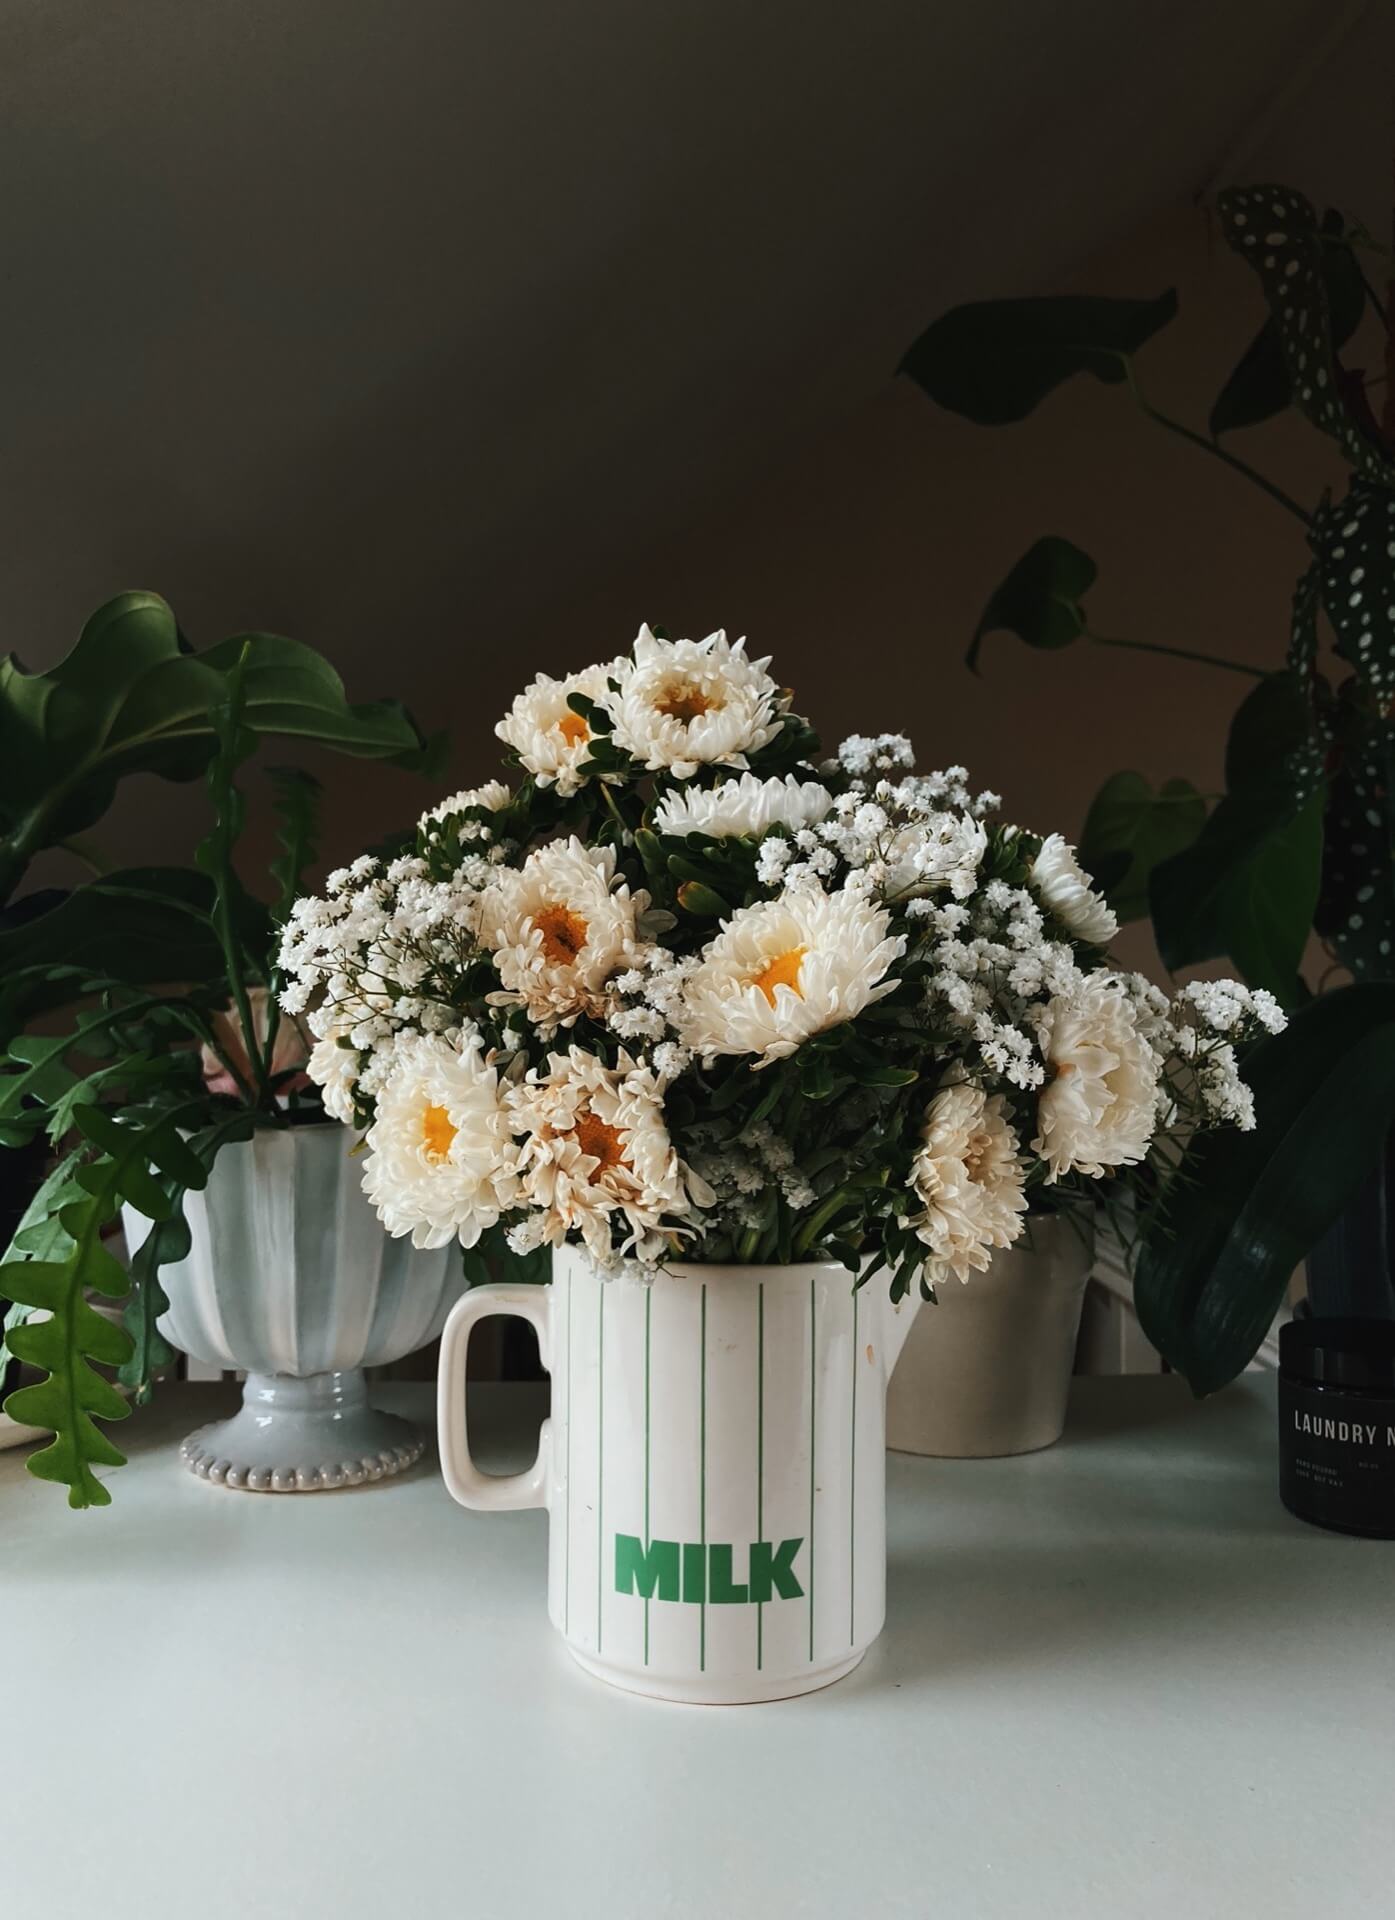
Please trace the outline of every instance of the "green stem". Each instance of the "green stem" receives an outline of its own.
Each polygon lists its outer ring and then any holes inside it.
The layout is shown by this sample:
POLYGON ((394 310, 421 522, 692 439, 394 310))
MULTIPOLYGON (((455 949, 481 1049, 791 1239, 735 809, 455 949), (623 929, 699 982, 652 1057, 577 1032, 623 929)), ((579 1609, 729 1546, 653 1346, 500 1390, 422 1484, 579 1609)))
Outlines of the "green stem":
POLYGON ((1214 440, 1166 414, 1151 404, 1143 393, 1129 355, 1120 355, 1121 361, 1132 397, 1146 417, 1222 462, 1247 479, 1306 526, 1311 526, 1312 518, 1298 502, 1264 475, 1214 440))
POLYGON ((1206 664, 1260 679, 1268 678, 1267 670, 1241 662, 1189 649, 1175 647, 1164 644, 1096 634, 1086 628, 1083 635, 1093 643, 1107 647, 1151 652, 1201 664, 1206 664))
POLYGON ((797 1256, 805 1255, 815 1243, 828 1223, 854 1197, 850 1188, 845 1186, 835 1189, 814 1212, 795 1238, 792 1248, 797 1256))

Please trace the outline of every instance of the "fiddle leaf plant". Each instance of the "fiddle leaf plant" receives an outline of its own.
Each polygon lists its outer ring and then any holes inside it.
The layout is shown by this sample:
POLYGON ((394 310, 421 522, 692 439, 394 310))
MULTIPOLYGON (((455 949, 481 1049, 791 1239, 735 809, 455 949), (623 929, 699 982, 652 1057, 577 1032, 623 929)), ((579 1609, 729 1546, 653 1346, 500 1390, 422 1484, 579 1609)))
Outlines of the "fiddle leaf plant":
POLYGON ((1157 1346, 1202 1391, 1221 1384, 1247 1362, 1278 1309, 1294 1265, 1329 1226, 1379 1152, 1393 1107, 1379 1087, 1351 1099, 1349 1082, 1387 1062, 1394 1017, 1385 999, 1339 988, 1314 1009, 1301 964, 1314 931, 1357 983, 1395 984, 1395 313, 1395 291, 1377 292, 1362 263, 1388 254, 1360 224, 1288 187, 1260 185, 1221 192, 1216 211, 1224 241, 1256 276, 1268 313, 1221 387, 1203 431, 1150 402, 1138 364, 1144 347, 1178 315, 1172 293, 1142 300, 1037 298, 960 306, 936 320, 908 352, 902 368, 936 403, 988 427, 1020 421, 1070 377, 1083 371, 1124 390, 1145 418, 1250 483, 1302 528, 1291 630, 1273 670, 1173 644, 1169 637, 1100 634, 1086 607, 1099 570, 1093 556, 1058 534, 1036 540, 990 596, 968 646, 976 670, 985 635, 1003 628, 1037 650, 1082 643, 1166 655, 1255 680, 1230 729, 1224 792, 1209 801, 1177 779, 1156 790, 1137 772, 1113 774, 1090 807, 1081 856, 1122 919, 1150 913, 1162 960, 1172 969, 1224 957, 1299 1014, 1287 1032, 1264 1043, 1257 1132, 1208 1142, 1202 1177, 1174 1193, 1170 1241, 1152 1244, 1138 1272, 1140 1313, 1157 1346), (1336 445, 1351 471, 1345 491, 1307 508, 1234 449, 1234 435, 1291 407, 1336 445), (1378 378, 1344 358, 1368 318, 1385 341, 1378 378), (1323 668, 1324 634, 1342 678, 1323 668))

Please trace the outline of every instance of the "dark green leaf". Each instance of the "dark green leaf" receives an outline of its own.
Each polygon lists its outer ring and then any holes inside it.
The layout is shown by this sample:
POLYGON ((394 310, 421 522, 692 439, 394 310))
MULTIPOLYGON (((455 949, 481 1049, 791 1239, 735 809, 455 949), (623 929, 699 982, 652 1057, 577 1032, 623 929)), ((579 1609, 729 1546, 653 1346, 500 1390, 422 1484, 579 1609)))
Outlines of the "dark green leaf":
POLYGON ((1149 882, 1155 866, 1193 844, 1206 822, 1206 804, 1199 792, 1185 779, 1170 779, 1156 793, 1142 774, 1125 771, 1112 776, 1098 792, 1087 815, 1079 851, 1082 863, 1101 889, 1122 923, 1146 917, 1149 907, 1149 882))
POLYGON ((1010 423, 1026 416, 1055 388, 1081 371, 1106 382, 1117 383, 1125 377, 1127 359, 1175 317, 1176 293, 1170 290, 1150 301, 1074 296, 981 302, 954 308, 933 323, 911 348, 900 367, 938 404, 982 424, 1010 423))
POLYGON ((1255 1095, 1257 1126, 1250 1134, 1231 1131, 1203 1135, 1192 1153, 1188 1182, 1173 1189, 1164 1232, 1151 1238, 1140 1259, 1134 1293, 1141 1323, 1160 1353, 1202 1394, 1221 1388, 1247 1365, 1273 1321, 1295 1268, 1340 1212, 1378 1157, 1395 1112, 1395 989, 1374 985, 1348 988, 1314 999, 1298 1013, 1285 1033, 1265 1041, 1247 1062, 1246 1075, 1255 1095))
POLYGON ((316 837, 323 789, 318 779, 301 769, 283 767, 269 770, 274 789, 280 851, 269 866, 277 891, 271 910, 272 923, 280 928, 288 918, 292 905, 302 890, 304 873, 317 857, 316 837))
POLYGON ((1035 649, 1057 649, 1069 645, 1088 629, 1081 600, 1095 582, 1097 571, 1094 561, 1075 545, 1057 536, 1044 536, 1021 557, 993 593, 980 618, 965 659, 975 672, 984 636, 997 630, 1009 630, 1035 649))
POLYGON ((1291 675, 1281 672, 1260 683, 1236 712, 1227 749, 1227 792, 1191 846, 1156 865, 1150 883, 1150 902, 1160 953, 1171 970, 1227 954, 1253 985, 1265 987, 1290 1006, 1295 1001, 1298 968, 1312 922, 1320 878, 1322 792, 1316 788, 1300 799, 1291 768, 1296 743, 1306 737, 1310 722, 1309 704, 1291 675))
POLYGON ((1395 974, 1395 821, 1392 817, 1391 795, 1395 769, 1395 736, 1386 722, 1364 743, 1348 752, 1330 779, 1324 842, 1321 890, 1314 921, 1315 928, 1358 980, 1388 978, 1395 974))

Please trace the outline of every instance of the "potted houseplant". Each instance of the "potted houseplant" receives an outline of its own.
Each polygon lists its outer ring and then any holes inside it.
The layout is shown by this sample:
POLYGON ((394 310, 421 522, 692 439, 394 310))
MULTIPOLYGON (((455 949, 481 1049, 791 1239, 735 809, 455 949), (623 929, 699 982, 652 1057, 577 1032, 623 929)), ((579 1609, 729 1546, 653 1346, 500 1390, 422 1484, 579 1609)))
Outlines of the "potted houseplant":
POLYGON ((976 1278, 1036 1209, 1091 1212, 1112 1173, 1132 1168, 1147 1211, 1176 1185, 1177 1155, 1200 1129, 1251 1123, 1235 1045, 1282 1019, 1267 998, 1229 986, 1225 1031, 1195 989, 1173 1000, 1110 966, 1099 939, 1112 922, 1060 841, 994 822, 995 796, 969 794, 962 768, 916 777, 904 737, 850 738, 829 761, 767 669, 721 635, 675 642, 645 627, 628 655, 562 679, 538 676, 497 728, 522 776, 460 793, 427 814, 411 856, 361 859, 291 911, 281 951, 282 1007, 317 1036, 309 1067, 331 1109, 365 1131, 364 1187, 393 1235, 459 1238, 479 1279, 493 1247, 552 1270, 551 1284, 474 1288, 448 1322, 440 1374, 442 1456, 451 1490, 468 1505, 550 1507, 552 1618, 582 1665, 625 1687, 693 1701, 773 1698, 827 1684, 856 1663, 883 1620, 884 1388, 916 1304, 976 1278), (502 1483, 477 1474, 464 1436, 463 1359, 470 1326, 492 1311, 532 1318, 553 1380, 553 1416, 536 1466, 502 1483))
POLYGON ((133 594, 94 617, 73 655, 48 677, 6 669, 5 798, 14 827, 3 851, 12 881, 37 847, 96 816, 118 775, 137 766, 182 778, 205 771, 214 821, 193 869, 144 870, 96 879, 1 932, 6 1071, 0 1078, 0 1143, 15 1152, 46 1144, 54 1163, 27 1209, 0 1270, 11 1355, 41 1376, 8 1395, 8 1415, 52 1436, 28 1461, 31 1472, 67 1485, 73 1505, 105 1504, 110 1495, 95 1470, 122 1457, 97 1422, 122 1416, 128 1405, 100 1368, 112 1366, 137 1403, 147 1399, 171 1338, 206 1360, 253 1370, 247 1391, 258 1412, 187 1450, 191 1466, 236 1485, 329 1486, 394 1470, 420 1450, 414 1435, 368 1410, 358 1368, 432 1339, 461 1283, 445 1257, 386 1246, 343 1163, 350 1142, 303 1076, 306 1038, 275 1004, 278 932, 313 851, 316 783, 292 769, 274 774, 283 839, 270 903, 247 891, 233 866, 244 806, 235 776, 266 731, 422 765, 426 743, 398 707, 349 708, 335 675, 309 648, 257 635, 198 656, 188 652, 163 601, 133 594), (129 1275, 103 1243, 122 1209, 134 1254, 129 1275), (89 1305, 87 1295, 128 1298, 123 1329, 89 1305), (295 1233, 257 1238, 268 1217, 298 1214, 295 1233), (344 1234, 354 1236, 354 1259, 334 1259, 344 1234), (49 1015, 41 1032, 24 1030, 37 1009, 49 1015))
POLYGON ((982 301, 941 315, 910 349, 902 368, 939 404, 984 425, 1011 424, 1078 373, 1121 387, 1146 419, 1259 489, 1294 529, 1293 619, 1269 672, 1147 635, 1100 635, 1087 608, 1097 564, 1075 544, 1054 534, 1035 541, 989 598, 968 653, 974 667, 986 635, 1005 628, 1036 649, 1095 644, 1180 656, 1207 670, 1254 680, 1230 727, 1225 792, 1214 805, 1181 779, 1156 790, 1136 771, 1113 774, 1090 807, 1081 858, 1121 918, 1150 916, 1164 963, 1175 969, 1224 956, 1292 1011, 1291 1025, 1256 1064, 1257 1130, 1198 1142, 1192 1183, 1176 1192, 1167 1234, 1140 1246, 1134 1285, 1140 1320, 1163 1355, 1203 1393, 1222 1385, 1248 1363, 1279 1309, 1293 1271, 1307 1255, 1310 1305, 1319 1316, 1395 1316, 1395 1235, 1391 1234, 1391 1124, 1395 1114, 1395 721, 1395 295, 1388 250, 1364 226, 1281 185, 1225 190, 1215 208, 1224 239, 1259 281, 1269 316, 1221 388, 1204 429, 1166 414, 1147 398, 1139 360, 1149 340, 1177 317, 1175 293, 1139 300, 1075 297, 982 301), (1297 500, 1235 450, 1241 431, 1292 407, 1335 445, 1350 472, 1344 489, 1309 506, 1297 500), (1363 319, 1379 335, 1377 374, 1353 364, 1363 319), (1321 983, 1303 978, 1304 951, 1316 933, 1330 961, 1321 983))

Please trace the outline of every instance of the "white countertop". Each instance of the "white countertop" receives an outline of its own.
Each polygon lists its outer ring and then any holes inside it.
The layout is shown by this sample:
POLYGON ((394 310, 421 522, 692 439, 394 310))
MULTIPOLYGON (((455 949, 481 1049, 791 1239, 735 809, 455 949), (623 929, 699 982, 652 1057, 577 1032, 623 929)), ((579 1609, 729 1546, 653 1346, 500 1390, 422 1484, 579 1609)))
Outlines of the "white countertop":
MULTIPOLYGON (((1395 1905, 1395 1546, 1324 1534, 1289 1518, 1277 1501, 1272 1382, 1255 1378, 1198 1407, 1173 1379, 1078 1381, 1068 1438, 1051 1452, 1014 1461, 942 1463, 889 1456, 889 1626, 858 1672, 829 1690, 790 1703, 737 1709, 668 1707, 608 1689, 576 1669, 545 1619, 545 1516, 468 1514, 453 1505, 428 1460, 401 1481, 349 1492, 284 1497, 234 1493, 199 1482, 177 1465, 174 1438, 219 1411, 225 1388, 176 1387, 125 1429, 132 1463, 113 1477, 114 1508, 82 1514, 0 1454, 0 1700, 0 1908, 26 1920, 360 1920, 542 1920, 801 1920, 801 1916, 1153 1920, 1387 1920, 1395 1905)), ((539 1409, 535 1391, 485 1389, 489 1426, 502 1433, 539 1409)), ((382 1403, 429 1415, 430 1389, 392 1387, 382 1403)), ((517 1449, 476 1438, 485 1465, 518 1464, 517 1449)))

